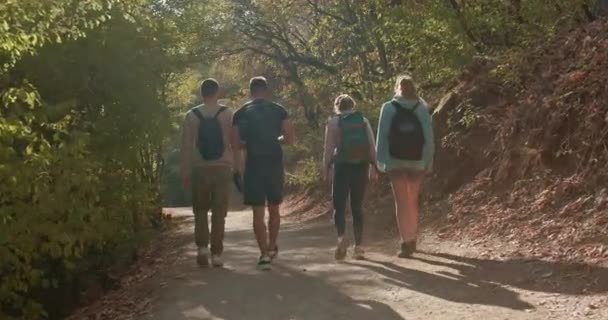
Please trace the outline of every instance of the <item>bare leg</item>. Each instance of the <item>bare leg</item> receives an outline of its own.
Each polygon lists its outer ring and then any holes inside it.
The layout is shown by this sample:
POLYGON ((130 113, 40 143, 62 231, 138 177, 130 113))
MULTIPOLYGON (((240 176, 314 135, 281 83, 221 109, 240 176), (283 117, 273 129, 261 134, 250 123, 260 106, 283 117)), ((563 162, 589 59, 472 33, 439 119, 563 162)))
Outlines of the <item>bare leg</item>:
POLYGON ((254 206, 253 209, 253 224, 255 236, 261 253, 261 255, 267 255, 268 251, 268 235, 266 226, 264 218, 265 214, 265 206, 254 206))
POLYGON ((391 173, 390 175, 391 183, 393 191, 395 204, 395 209, 398 228, 401 240, 403 242, 407 241, 408 222, 406 218, 408 209, 407 204, 408 191, 407 184, 406 175, 399 173, 391 173))
POLYGON ((280 213, 280 205, 268 205, 269 217, 268 223, 269 229, 269 244, 268 248, 272 251, 276 247, 279 233, 281 220, 280 213))
POLYGON ((407 178, 407 209, 405 215, 405 230, 404 241, 408 242, 416 240, 418 231, 419 211, 419 199, 422 181, 423 180, 422 176, 418 177, 407 178))

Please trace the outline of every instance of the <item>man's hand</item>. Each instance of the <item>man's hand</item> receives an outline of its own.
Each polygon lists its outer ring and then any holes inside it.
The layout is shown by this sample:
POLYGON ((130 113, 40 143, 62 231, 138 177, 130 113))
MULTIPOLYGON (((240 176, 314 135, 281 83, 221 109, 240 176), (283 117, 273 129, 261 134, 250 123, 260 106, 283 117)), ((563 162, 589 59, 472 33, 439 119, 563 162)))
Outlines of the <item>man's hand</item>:
POLYGON ((374 183, 378 181, 378 172, 377 168, 373 165, 372 164, 369 168, 368 173, 369 181, 372 183, 374 183))
POLYGON ((233 182, 238 191, 238 192, 242 193, 243 191, 243 182, 242 177, 240 171, 236 170, 234 170, 233 175, 233 182))

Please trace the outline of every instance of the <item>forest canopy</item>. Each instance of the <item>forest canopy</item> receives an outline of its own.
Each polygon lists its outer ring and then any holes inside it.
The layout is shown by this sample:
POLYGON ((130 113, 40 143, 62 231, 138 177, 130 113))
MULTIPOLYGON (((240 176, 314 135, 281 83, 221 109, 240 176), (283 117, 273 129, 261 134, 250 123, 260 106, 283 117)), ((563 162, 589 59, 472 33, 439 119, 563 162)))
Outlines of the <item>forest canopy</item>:
POLYGON ((286 103, 298 125, 301 143, 293 149, 290 158, 299 164, 293 183, 308 183, 316 179, 316 167, 322 121, 331 110, 331 97, 342 92, 352 94, 373 120, 376 116, 375 108, 391 95, 394 78, 405 71, 414 75, 427 93, 446 84, 477 56, 502 57, 525 51, 530 45, 550 39, 557 31, 595 18, 608 8, 606 1, 576 0, 529 0, 433 0, 207 0, 3 0, 0 7, 0 182, 0 319, 59 318, 79 300, 85 276, 104 277, 113 260, 124 247, 135 248, 141 232, 160 224, 161 190, 177 190, 176 135, 184 112, 197 103, 196 86, 201 79, 212 76, 221 82, 231 107, 246 100, 246 80, 253 75, 264 75, 270 79, 278 99, 286 103), (59 292, 71 297, 69 304, 52 300, 59 292))

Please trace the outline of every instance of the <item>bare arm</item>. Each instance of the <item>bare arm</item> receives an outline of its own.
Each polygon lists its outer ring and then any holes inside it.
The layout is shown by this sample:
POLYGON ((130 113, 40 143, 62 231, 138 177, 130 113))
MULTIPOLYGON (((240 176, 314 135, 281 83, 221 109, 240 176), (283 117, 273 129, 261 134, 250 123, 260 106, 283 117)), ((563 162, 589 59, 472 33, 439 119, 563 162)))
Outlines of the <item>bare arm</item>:
POLYGON ((242 154, 243 146, 240 139, 240 132, 238 126, 232 126, 231 135, 231 144, 233 152, 233 157, 234 167, 237 172, 243 172, 242 158, 242 154))
POLYGON ((189 179, 191 175, 192 167, 192 154, 195 142, 195 133, 194 126, 188 114, 187 114, 183 124, 182 131, 182 138, 180 152, 180 169, 183 183, 187 188, 189 183, 189 179))
POLYGON ((293 145, 295 142, 295 129, 292 123, 289 119, 286 119, 282 121, 282 126, 283 144, 288 145, 293 145))
POLYGON ((377 159, 377 155, 375 145, 375 140, 374 133, 372 129, 371 125, 367 119, 366 120, 368 140, 368 141, 370 148, 370 158, 374 167, 376 167, 377 159))
POLYGON ((331 117, 327 123, 325 130, 324 149, 323 156, 322 169, 322 173, 325 173, 328 169, 331 163, 335 148, 335 135, 332 129, 331 117))

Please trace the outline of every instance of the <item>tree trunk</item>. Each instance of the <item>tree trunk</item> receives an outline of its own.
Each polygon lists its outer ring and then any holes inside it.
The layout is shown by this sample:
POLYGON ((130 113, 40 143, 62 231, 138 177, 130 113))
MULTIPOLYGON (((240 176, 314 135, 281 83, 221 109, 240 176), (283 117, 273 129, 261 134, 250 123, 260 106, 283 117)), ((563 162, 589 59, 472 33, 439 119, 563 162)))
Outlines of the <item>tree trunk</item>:
POLYGON ((462 9, 458 2, 455 0, 449 0, 450 3, 453 9, 455 10, 457 18, 463 28, 464 32, 471 42, 473 46, 478 50, 476 51, 482 51, 480 45, 479 47, 479 42, 472 32, 468 25, 468 24, 463 14, 462 9))
POLYGON ((288 73, 289 79, 295 84, 297 93, 297 98, 303 109, 305 117, 308 123, 311 128, 318 128, 319 124, 318 121, 319 113, 317 109, 313 105, 311 97, 306 87, 299 74, 298 68, 296 64, 285 59, 284 59, 282 64, 288 73))

